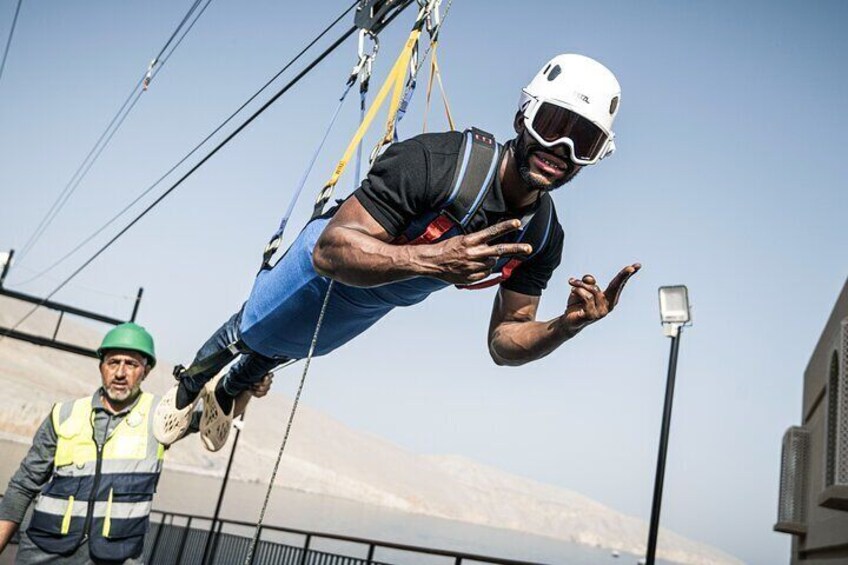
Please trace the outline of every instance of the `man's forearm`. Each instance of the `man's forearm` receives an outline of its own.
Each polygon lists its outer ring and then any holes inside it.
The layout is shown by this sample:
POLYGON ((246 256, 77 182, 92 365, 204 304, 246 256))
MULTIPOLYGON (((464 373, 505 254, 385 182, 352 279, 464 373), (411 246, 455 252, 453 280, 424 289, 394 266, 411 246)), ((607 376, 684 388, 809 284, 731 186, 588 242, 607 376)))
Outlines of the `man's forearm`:
POLYGON ((0 520, 0 553, 3 552, 11 539, 17 531, 19 527, 18 523, 8 520, 0 520))
POLYGON ((404 246, 390 244, 353 229, 339 226, 326 230, 319 240, 313 253, 313 264, 317 272, 351 286, 370 287, 408 279, 417 276, 435 276, 440 272, 435 262, 436 252, 433 245, 404 246))
POLYGON ((501 323, 493 332, 489 345, 490 354, 497 365, 518 366, 541 358, 551 353, 566 341, 575 336, 580 331, 567 327, 560 317, 549 321, 517 321, 501 323))

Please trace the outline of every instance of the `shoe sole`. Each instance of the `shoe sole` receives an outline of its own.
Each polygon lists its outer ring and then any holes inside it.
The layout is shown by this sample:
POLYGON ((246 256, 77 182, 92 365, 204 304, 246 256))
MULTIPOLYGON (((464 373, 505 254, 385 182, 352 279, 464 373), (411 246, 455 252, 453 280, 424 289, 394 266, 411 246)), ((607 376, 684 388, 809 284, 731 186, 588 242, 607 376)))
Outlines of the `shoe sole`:
POLYGON ((156 439, 163 445, 170 445, 183 437, 186 433, 190 424, 193 410, 199 398, 182 409, 176 409, 176 397, 178 386, 175 386, 162 397, 154 413, 153 422, 153 432, 156 439))
POLYGON ((207 383, 201 394, 203 398, 203 411, 200 423, 200 434, 203 445, 209 451, 215 452, 223 448, 227 441, 232 425, 235 402, 235 398, 229 414, 224 413, 215 396, 215 389, 222 376, 220 375, 207 383))

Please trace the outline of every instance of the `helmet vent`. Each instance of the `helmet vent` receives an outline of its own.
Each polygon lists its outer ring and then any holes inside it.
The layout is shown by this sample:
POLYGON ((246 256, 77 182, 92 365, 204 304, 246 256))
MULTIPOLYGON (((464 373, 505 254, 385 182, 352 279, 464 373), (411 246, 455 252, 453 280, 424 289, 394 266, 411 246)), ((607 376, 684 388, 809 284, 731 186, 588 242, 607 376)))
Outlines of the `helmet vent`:
POLYGON ((552 81, 556 79, 561 73, 561 69, 560 65, 555 65, 550 71, 547 75, 547 77, 548 81, 552 81))
POLYGON ((609 111, 610 115, 614 115, 616 112, 618 108, 619 102, 619 98, 620 97, 617 96, 613 97, 610 103, 609 111))

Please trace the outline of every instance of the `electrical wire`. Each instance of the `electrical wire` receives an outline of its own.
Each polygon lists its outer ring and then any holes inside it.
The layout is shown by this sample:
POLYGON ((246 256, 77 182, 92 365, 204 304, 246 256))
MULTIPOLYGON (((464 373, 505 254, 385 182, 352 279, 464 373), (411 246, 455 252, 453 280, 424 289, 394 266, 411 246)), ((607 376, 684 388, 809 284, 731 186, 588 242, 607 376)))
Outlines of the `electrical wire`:
POLYGON ((42 219, 37 227, 25 243, 19 253, 19 263, 23 260, 36 244, 76 190, 131 112, 154 76, 161 70, 163 64, 173 53, 206 9, 212 0, 207 0, 203 7, 172 48, 165 56, 166 51, 194 13, 202 0, 195 0, 181 21, 140 79, 133 87, 118 111, 113 117, 42 219))
MULTIPOLYGON (((217 145, 198 162, 114 236, 93 255, 28 312, 11 328, 0 335, 0 342, 14 331, 44 304, 114 243, 188 178, 207 161, 242 131, 286 92, 322 61, 356 31, 356 25, 347 30, 306 67, 276 93, 246 120, 217 145)), ((387 19, 386 24, 396 17, 410 2, 403 2, 400 8, 387 19)))
POLYGON ((4 51, 1 63, 0 61, 0 80, 2 77, 6 62, 8 54, 14 33, 16 25, 22 2, 22 0, 18 0, 18 1, 13 19, 9 34, 4 51))
MULTIPOLYGON (((337 48, 358 29, 355 25, 347 30, 308 65, 276 93, 246 120, 215 147, 130 222, 35 306, 9 329, 0 336, 0 342, 23 323, 45 303, 65 286, 156 206, 221 149, 226 145, 300 80, 337 48)), ((412 0, 405 0, 399 4, 394 13, 387 17, 384 25, 388 25, 396 17, 410 4, 412 0)))
POLYGON ((198 143, 185 155, 155 181, 140 193, 136 197, 91 234, 72 249, 45 269, 29 279, 15 284, 19 286, 28 284, 51 271, 76 253, 116 221, 159 185, 229 123, 246 107, 250 104, 319 41, 349 13, 358 4, 358 0, 356 0, 329 25, 312 40, 261 87, 234 111, 211 132, 198 143))

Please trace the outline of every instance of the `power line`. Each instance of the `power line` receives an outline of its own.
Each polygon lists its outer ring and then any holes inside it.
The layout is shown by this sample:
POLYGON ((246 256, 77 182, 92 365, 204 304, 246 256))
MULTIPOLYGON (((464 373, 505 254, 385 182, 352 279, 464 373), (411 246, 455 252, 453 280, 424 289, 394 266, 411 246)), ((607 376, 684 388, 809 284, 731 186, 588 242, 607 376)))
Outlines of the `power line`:
POLYGON ((41 277, 55 268, 73 255, 96 237, 134 206, 184 163, 240 113, 246 107, 251 103, 333 28, 358 4, 357 0, 343 12, 287 63, 261 87, 234 111, 211 132, 184 156, 154 182, 144 190, 122 209, 95 231, 47 268, 39 272, 34 276, 15 285, 25 285, 41 277))
MULTIPOLYGON (((278 99, 339 46, 358 29, 355 25, 347 30, 306 67, 284 86, 204 157, 139 214, 128 224, 44 298, 16 323, 0 337, 0 341, 14 331, 44 304, 106 250, 125 233, 130 229, 207 161, 242 131, 278 99)), ((400 3, 400 8, 387 19, 386 24, 396 17, 412 0, 400 3)), ((326 29, 333 27, 334 23, 326 29)))
POLYGON ((153 60, 146 71, 132 89, 118 111, 113 117, 83 160, 39 224, 22 247, 19 256, 19 262, 23 260, 35 245, 79 186, 92 167, 125 121, 154 76, 158 73, 161 67, 179 45, 206 9, 212 0, 207 0, 206 3, 167 55, 163 57, 168 48, 193 14, 202 0, 195 0, 158 54, 153 60))
POLYGON ((195 0, 191 7, 185 15, 183 19, 174 31, 171 36, 161 50, 154 61, 158 60, 163 54, 170 44, 174 39, 182 27, 190 17, 192 13, 196 10, 197 6, 200 4, 201 0, 195 0))
POLYGON ((12 40, 13 35, 15 30, 17 20, 22 2, 22 0, 18 0, 10 31, 4 51, 1 63, 0 61, 0 79, 2 79, 3 72, 4 70, 7 57, 12 40))
MULTIPOLYGON (((269 107, 345 41, 349 37, 357 30, 357 26, 352 26, 327 48, 305 68, 293 78, 248 118, 178 180, 147 207, 128 224, 44 298, 37 304, 10 329, 0 336, 0 341, 14 331, 44 304, 106 250, 189 177, 207 161, 242 131, 269 107)), ((387 17, 383 25, 389 25, 413 0, 402 0, 392 14, 387 17)), ((334 26, 335 22, 326 29, 328 30, 334 26)), ((354 2, 350 9, 358 3, 354 2)))

